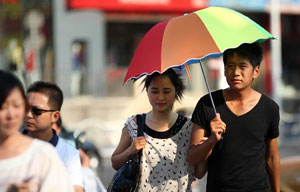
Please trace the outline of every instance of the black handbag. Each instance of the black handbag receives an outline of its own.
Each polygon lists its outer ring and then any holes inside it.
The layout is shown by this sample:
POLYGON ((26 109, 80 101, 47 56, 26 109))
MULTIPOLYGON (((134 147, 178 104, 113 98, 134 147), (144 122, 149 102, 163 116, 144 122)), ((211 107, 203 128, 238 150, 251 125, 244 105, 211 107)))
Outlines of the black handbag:
MULTIPOLYGON (((110 192, 132 192, 136 191, 139 182, 140 172, 140 161, 142 153, 142 150, 140 150, 137 155, 136 155, 131 159, 128 161, 120 168, 116 171, 108 187, 107 191, 110 192)), ((138 128, 137 137, 145 135, 143 134, 145 119, 145 114, 141 114, 143 115, 136 115, 138 128)))

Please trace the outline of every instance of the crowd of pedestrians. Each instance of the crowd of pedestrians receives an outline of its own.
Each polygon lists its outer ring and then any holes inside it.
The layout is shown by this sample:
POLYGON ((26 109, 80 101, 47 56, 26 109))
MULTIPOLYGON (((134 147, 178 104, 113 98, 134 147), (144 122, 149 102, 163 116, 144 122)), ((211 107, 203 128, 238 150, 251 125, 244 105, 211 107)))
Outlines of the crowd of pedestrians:
POLYGON ((20 191, 24 192, 47 191, 51 192, 56 191, 72 191, 79 192, 106 191, 101 182, 89 168, 89 158, 83 151, 79 152, 76 148, 58 136, 56 132, 57 126, 57 121, 60 120, 60 112, 63 102, 63 93, 59 87, 55 84, 46 82, 38 81, 29 86, 26 94, 21 83, 17 77, 10 73, 0 70, 0 134, 0 191, 7 192, 20 191), (23 124, 26 128, 20 133, 20 129, 23 124), (94 183, 92 180, 92 175, 94 178, 94 183))

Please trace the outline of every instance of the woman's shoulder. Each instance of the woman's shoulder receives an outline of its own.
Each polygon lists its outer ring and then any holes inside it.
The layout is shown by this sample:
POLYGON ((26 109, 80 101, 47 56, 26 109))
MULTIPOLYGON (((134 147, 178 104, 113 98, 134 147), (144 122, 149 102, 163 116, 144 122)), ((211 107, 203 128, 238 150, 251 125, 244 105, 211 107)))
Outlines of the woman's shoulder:
POLYGON ((133 127, 137 126, 136 123, 137 125, 136 121, 137 123, 136 118, 138 114, 133 114, 135 115, 130 115, 132 116, 128 117, 124 124, 124 127, 133 126, 133 127))
POLYGON ((50 143, 37 139, 33 139, 32 144, 32 149, 45 156, 49 156, 50 154, 50 156, 54 153, 52 152, 56 153, 55 149, 50 143))
POLYGON ((127 128, 129 132, 130 137, 132 138, 136 137, 138 128, 137 121, 137 115, 142 115, 140 114, 135 114, 127 118, 126 122, 124 124, 124 129, 126 129, 127 128))
POLYGON ((175 128, 176 126, 178 130, 179 128, 178 132, 179 130, 183 131, 187 131, 190 132, 192 128, 192 123, 191 118, 183 116, 184 115, 178 115, 177 122, 176 120, 175 128))
POLYGON ((142 115, 146 115, 144 113, 142 114, 135 114, 127 118, 126 123, 125 121, 125 126, 129 125, 128 124, 128 123, 132 123, 137 124, 137 119, 138 115, 140 118, 142 115))
POLYGON ((50 143, 37 139, 33 139, 32 143, 29 150, 30 150, 29 152, 31 157, 34 158, 42 159, 44 161, 53 161, 54 158, 58 157, 57 153, 55 149, 50 143))
POLYGON ((191 131, 192 130, 193 122, 192 122, 190 117, 185 117, 186 119, 186 123, 185 121, 184 128, 185 126, 187 130, 191 131))
POLYGON ((183 125, 188 125, 192 124, 191 117, 187 117, 182 115, 178 115, 178 120, 183 122, 183 125))
MULTIPOLYGON (((45 164, 49 164, 45 162, 52 162, 53 157, 57 156, 55 149, 48 143, 37 139, 26 138, 28 137, 25 136, 21 139, 24 145, 28 145, 24 151, 16 156, 13 157, 6 160, 6 161, 11 163, 16 165, 20 164, 18 163, 28 164, 28 162, 35 162, 39 163, 40 162, 44 162, 45 164)), ((1 161, 4 162, 6 162, 5 161, 1 161)))

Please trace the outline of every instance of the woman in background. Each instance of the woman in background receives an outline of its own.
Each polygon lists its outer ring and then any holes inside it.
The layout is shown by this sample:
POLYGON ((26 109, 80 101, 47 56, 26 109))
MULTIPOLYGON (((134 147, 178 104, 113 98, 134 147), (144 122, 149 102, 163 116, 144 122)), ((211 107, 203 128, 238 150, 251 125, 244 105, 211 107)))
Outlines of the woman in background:
POLYGON ((19 130, 24 119, 25 114, 29 109, 23 87, 20 81, 13 75, 0 69, 0 151, 0 192, 9 191, 31 191, 29 192, 44 191, 50 192, 57 191, 73 191, 72 187, 68 180, 65 169, 59 159, 55 151, 51 145, 42 141, 30 138, 21 134, 19 130))

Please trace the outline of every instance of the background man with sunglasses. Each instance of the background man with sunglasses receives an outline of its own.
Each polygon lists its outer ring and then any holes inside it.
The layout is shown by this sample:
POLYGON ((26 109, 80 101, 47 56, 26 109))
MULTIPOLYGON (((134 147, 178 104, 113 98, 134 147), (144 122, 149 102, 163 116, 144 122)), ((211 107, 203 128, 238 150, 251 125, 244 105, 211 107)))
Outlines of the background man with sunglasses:
POLYGON ((55 148, 60 158, 63 162, 66 168, 71 182, 76 192, 83 192, 83 183, 82 176, 80 159, 78 150, 74 147, 63 140, 62 138, 58 137, 54 129, 52 129, 53 126, 60 117, 60 112, 63 101, 63 94, 61 90, 57 85, 47 82, 37 81, 29 86, 27 91, 27 95, 28 101, 30 105, 30 109, 26 117, 25 124, 26 128, 23 133, 34 138, 46 141, 51 143, 55 148))

